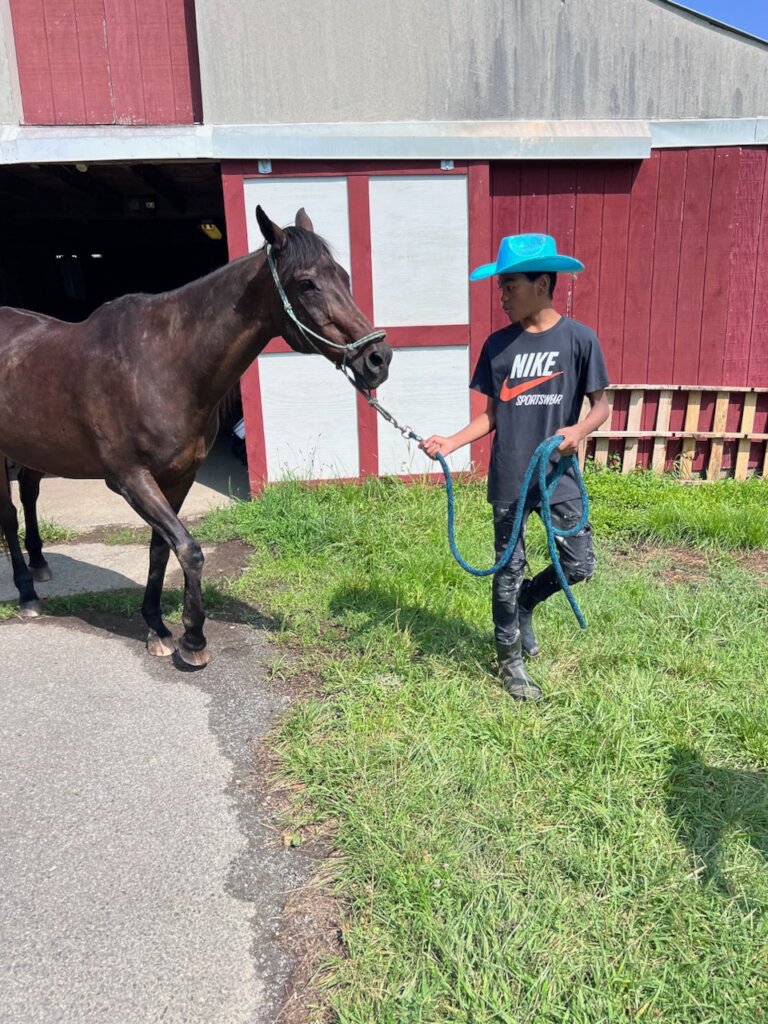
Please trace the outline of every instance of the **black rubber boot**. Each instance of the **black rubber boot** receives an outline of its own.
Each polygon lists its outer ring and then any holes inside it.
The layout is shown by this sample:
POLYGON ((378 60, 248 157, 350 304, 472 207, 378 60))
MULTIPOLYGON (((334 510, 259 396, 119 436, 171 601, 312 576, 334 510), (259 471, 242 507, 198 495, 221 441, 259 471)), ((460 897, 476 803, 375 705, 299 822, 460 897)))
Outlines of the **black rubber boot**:
POLYGON ((496 644, 499 670, 499 674, 502 684, 509 695, 516 699, 536 702, 541 699, 542 693, 540 689, 528 674, 523 661, 521 639, 519 636, 513 644, 496 644))
POLYGON ((533 613, 533 607, 529 607, 526 600, 531 581, 526 579, 521 587, 518 599, 518 612, 519 626, 522 643, 522 648, 525 655, 531 658, 537 657, 541 651, 532 625, 533 613))

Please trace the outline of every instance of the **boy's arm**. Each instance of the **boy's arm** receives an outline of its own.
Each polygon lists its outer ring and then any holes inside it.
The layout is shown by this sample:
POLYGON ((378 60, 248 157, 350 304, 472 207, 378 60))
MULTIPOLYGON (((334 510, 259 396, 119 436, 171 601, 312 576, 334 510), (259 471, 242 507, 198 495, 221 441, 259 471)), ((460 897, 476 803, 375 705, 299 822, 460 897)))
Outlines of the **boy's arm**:
POLYGON ((418 446, 434 459, 439 451, 444 457, 457 449, 490 433, 495 427, 494 399, 486 395, 486 409, 470 421, 464 428, 450 436, 432 435, 421 442, 418 446))
POLYGON ((558 448, 559 453, 566 456, 576 454, 580 443, 603 424, 609 417, 609 405, 604 389, 586 394, 591 406, 590 411, 583 421, 572 426, 559 428, 556 433, 564 436, 564 440, 558 448))

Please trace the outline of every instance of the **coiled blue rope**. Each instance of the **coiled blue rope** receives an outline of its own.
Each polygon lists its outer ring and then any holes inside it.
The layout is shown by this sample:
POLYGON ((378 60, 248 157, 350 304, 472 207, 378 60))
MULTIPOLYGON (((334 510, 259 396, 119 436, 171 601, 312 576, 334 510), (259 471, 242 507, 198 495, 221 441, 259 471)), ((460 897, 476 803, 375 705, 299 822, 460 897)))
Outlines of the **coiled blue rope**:
MULTIPOLYGON (((519 540, 526 499, 535 473, 537 473, 541 499, 541 516, 545 527, 549 553, 561 586, 582 629, 587 629, 587 623, 574 597, 561 565, 555 538, 573 536, 586 525, 589 515, 589 506, 586 488, 576 456, 562 456, 548 480, 547 473, 550 458, 565 438, 561 435, 555 435, 542 442, 535 450, 524 476, 509 541, 496 564, 486 569, 479 569, 468 564, 459 552, 455 537, 455 502, 452 476, 445 457, 438 452, 436 456, 444 472, 448 505, 448 535, 451 552, 460 566, 470 574, 480 577, 495 574, 508 563, 519 540), (560 529, 553 524, 551 513, 551 499, 558 482, 569 466, 573 467, 580 492, 582 504, 582 515, 575 525, 567 529, 560 529)), ((414 439, 420 440, 414 433, 414 439)))

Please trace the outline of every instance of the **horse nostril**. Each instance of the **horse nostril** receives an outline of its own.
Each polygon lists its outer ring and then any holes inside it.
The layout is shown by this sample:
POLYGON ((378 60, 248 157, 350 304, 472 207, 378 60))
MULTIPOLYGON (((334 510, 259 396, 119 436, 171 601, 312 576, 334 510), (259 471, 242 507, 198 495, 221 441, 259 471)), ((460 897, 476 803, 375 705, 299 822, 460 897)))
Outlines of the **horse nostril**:
POLYGON ((372 369, 380 369, 384 364, 384 359, 381 354, 374 352, 375 353, 370 353, 367 360, 369 365, 372 369))

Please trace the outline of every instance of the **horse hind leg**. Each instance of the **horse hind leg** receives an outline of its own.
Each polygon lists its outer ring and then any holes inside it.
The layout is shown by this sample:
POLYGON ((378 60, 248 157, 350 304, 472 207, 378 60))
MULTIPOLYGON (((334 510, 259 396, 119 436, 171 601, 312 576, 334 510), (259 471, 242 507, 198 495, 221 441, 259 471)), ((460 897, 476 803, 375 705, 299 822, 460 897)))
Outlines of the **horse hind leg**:
POLYGON ((40 536, 37 514, 37 504, 40 488, 40 484, 43 474, 25 467, 19 470, 19 487, 25 522, 25 545, 29 558, 29 565, 35 582, 46 582, 52 580, 52 574, 49 566, 42 553, 42 540, 40 536))
POLYGON ((5 538, 12 565, 14 584, 19 592, 20 606, 20 613, 23 618, 31 618, 40 615, 40 603, 34 588, 33 577, 23 555, 18 536, 18 515, 12 501, 7 461, 1 456, 2 465, 0 469, 0 529, 5 538))
POLYGON ((150 545, 148 578, 141 610, 148 627, 147 650, 152 656, 167 657, 173 655, 176 648, 171 631, 167 627, 162 619, 161 599, 165 573, 170 552, 170 544, 153 528, 150 545))

